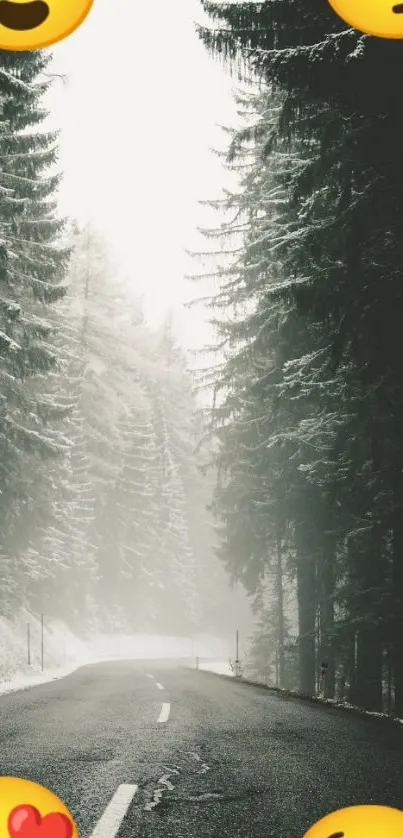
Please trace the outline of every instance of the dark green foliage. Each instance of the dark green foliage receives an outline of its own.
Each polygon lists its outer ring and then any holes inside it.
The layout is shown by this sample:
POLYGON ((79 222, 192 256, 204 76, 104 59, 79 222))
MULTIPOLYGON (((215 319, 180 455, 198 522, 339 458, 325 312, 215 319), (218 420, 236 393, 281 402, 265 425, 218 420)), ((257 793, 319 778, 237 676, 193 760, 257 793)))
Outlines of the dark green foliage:
POLYGON ((347 30, 325 3, 202 3, 217 29, 200 28, 200 35, 209 48, 239 69, 243 61, 263 78, 261 94, 252 100, 253 126, 234 137, 229 160, 250 160, 250 170, 241 183, 241 195, 226 204, 238 207, 245 219, 243 255, 225 272, 220 300, 236 309, 237 300, 248 302, 247 314, 238 315, 221 330, 231 354, 220 384, 228 393, 219 414, 220 466, 227 477, 218 491, 217 508, 225 524, 224 555, 231 570, 254 591, 263 573, 271 572, 273 535, 280 520, 286 531, 289 571, 295 575, 299 610, 301 689, 312 693, 321 656, 329 660, 328 695, 334 695, 336 676, 344 671, 352 699, 373 709, 381 709, 384 650, 392 661, 396 690, 396 711, 403 712, 402 566, 403 439, 401 433, 403 390, 401 376, 403 299, 402 284, 403 179, 400 159, 403 136, 403 120, 396 84, 403 62, 403 45, 347 30))

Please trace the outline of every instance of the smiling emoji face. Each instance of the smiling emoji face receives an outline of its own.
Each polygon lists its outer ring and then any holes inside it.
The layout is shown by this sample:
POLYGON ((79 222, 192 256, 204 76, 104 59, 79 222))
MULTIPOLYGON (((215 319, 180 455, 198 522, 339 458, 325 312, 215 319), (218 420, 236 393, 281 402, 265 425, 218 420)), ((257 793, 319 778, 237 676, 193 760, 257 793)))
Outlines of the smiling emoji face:
POLYGON ((338 810, 324 817, 315 824, 305 833, 304 838, 403 838, 403 811, 391 807, 372 805, 359 805, 338 810))
POLYGON ((343 21, 359 31, 382 38, 393 39, 403 38, 403 3, 392 0, 329 0, 330 5, 336 13, 343 21))
POLYGON ((0 49, 7 50, 26 50, 41 49, 61 40, 73 32, 84 20, 93 4, 93 0, 0 0, 0 49))

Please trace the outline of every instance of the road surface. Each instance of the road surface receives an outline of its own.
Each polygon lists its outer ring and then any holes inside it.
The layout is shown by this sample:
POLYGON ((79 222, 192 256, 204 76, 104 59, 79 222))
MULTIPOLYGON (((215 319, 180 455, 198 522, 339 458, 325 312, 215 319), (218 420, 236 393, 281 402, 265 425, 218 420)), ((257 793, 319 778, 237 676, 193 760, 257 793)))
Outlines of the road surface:
POLYGON ((308 827, 326 813, 340 807, 365 802, 403 807, 402 759, 403 755, 403 730, 331 709, 280 697, 263 690, 170 664, 126 661, 85 666, 64 679, 0 697, 0 774, 26 777, 47 786, 63 799, 76 821, 81 838, 224 838, 300 838, 308 827))

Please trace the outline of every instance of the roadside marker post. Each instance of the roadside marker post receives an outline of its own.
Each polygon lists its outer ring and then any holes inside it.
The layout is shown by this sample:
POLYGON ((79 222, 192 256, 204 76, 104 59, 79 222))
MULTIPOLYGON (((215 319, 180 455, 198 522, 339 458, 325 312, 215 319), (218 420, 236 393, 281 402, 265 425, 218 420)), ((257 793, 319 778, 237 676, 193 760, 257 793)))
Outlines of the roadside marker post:
POLYGON ((41 614, 41 670, 43 673, 44 667, 44 616, 42 612, 41 614))
POLYGON ((239 631, 237 628, 236 633, 236 649, 235 670, 235 677, 240 678, 241 676, 241 668, 239 658, 239 631))

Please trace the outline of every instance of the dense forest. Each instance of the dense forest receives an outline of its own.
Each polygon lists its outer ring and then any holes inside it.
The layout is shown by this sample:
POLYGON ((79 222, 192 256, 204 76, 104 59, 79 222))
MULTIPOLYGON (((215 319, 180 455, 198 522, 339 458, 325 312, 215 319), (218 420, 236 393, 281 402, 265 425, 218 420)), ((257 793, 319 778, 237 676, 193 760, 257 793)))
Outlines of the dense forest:
POLYGON ((213 519, 208 509, 213 479, 202 472, 211 455, 203 442, 204 422, 184 353, 176 344, 169 316, 159 330, 150 331, 132 289, 119 280, 101 237, 87 225, 83 230, 73 221, 58 218, 57 136, 44 130, 43 95, 52 82, 48 54, 0 52, 1 121, 0 224, 1 474, 0 610, 3 616, 12 617, 20 606, 63 620, 80 635, 88 629, 162 632, 190 635, 198 631, 223 632, 232 606, 224 569, 215 555, 213 519))
POLYGON ((206 47, 250 92, 238 96, 242 127, 232 131, 226 162, 239 174, 240 189, 211 204, 219 210, 217 228, 205 231, 215 255, 210 270, 219 288, 209 301, 220 338, 220 359, 209 380, 215 380, 216 400, 210 422, 217 449, 216 466, 219 475, 214 504, 221 531, 220 554, 232 577, 242 580, 254 601, 260 620, 253 647, 255 668, 273 670, 274 654, 279 686, 291 686, 295 654, 298 660, 298 687, 304 694, 315 695, 325 663, 324 693, 327 698, 338 697, 373 710, 387 709, 403 716, 403 381, 401 372, 402 326, 403 170, 401 164, 403 127, 401 107, 395 84, 403 57, 403 44, 365 36, 345 26, 326 3, 314 1, 217 3, 201 0, 208 21, 197 30, 206 47), (284 601, 290 583, 295 592, 298 627, 294 632, 284 601))
POLYGON ((403 216, 402 121, 395 84, 402 57, 403 44, 365 36, 344 26, 324 2, 202 2, 206 22, 197 31, 207 49, 238 82, 239 124, 230 130, 225 161, 240 185, 209 204, 217 213, 217 225, 205 230, 211 266, 193 279, 214 285, 209 304, 217 339, 217 363, 196 382, 168 316, 158 330, 150 330, 135 292, 120 280, 103 240, 94 229, 58 217, 57 135, 46 131, 43 96, 53 82, 48 52, 0 52, 0 283, 1 469, 0 610, 9 617, 21 606, 63 619, 79 634, 89 628, 193 634, 199 631, 226 632, 233 603, 225 578, 244 587, 256 613, 256 628, 246 655, 249 671, 272 684, 403 716, 403 383, 401 373, 403 216), (213 393, 212 407, 202 407, 195 383, 213 393))

